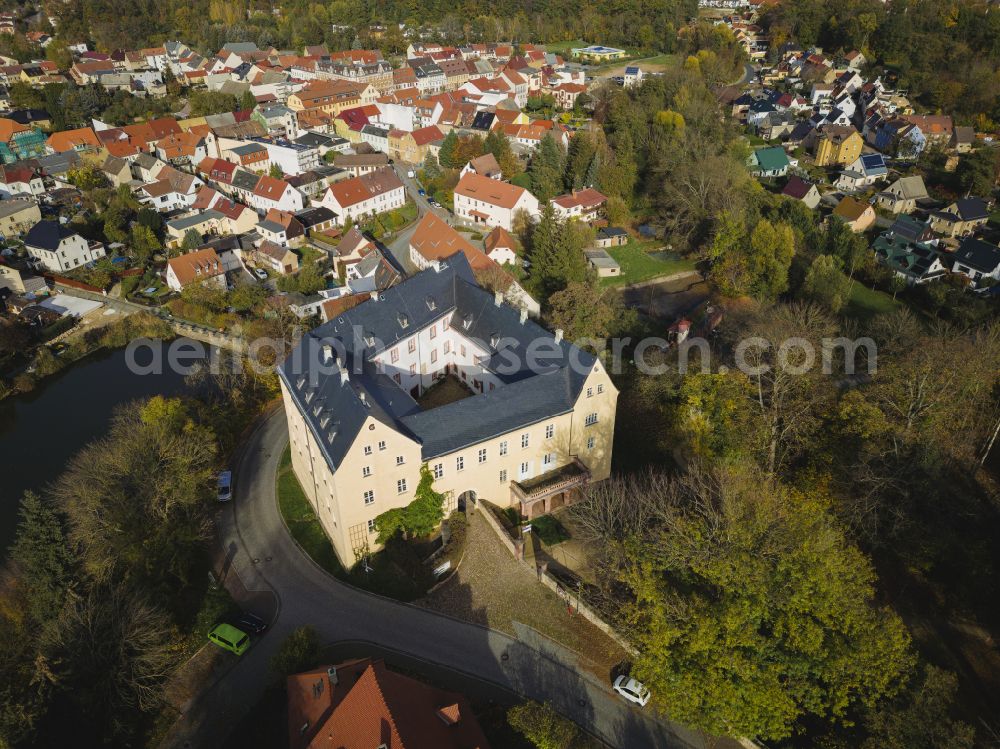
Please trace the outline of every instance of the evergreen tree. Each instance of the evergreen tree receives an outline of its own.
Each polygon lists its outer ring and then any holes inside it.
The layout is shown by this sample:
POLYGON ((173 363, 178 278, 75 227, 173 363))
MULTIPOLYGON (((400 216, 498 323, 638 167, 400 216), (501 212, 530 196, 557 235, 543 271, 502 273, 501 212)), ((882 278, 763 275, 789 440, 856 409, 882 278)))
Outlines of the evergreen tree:
POLYGON ((532 158, 529 170, 533 194, 537 197, 540 202, 545 202, 562 193, 565 158, 562 149, 556 142, 551 134, 547 134, 541 141, 536 152, 532 158))
POLYGON ((441 146, 438 158, 441 166, 445 168, 457 168, 462 165, 455 163, 458 158, 460 147, 458 136, 454 130, 451 130, 446 136, 441 146))
POLYGON ((242 111, 251 111, 255 109, 257 102, 255 97, 251 90, 248 90, 243 93, 240 98, 239 109, 242 111))
POLYGON ((50 506, 32 492, 25 492, 20 508, 20 519, 15 540, 10 550, 10 557, 15 566, 26 600, 28 613, 35 622, 40 624, 50 621, 61 608, 67 590, 70 586, 75 561, 69 548, 62 522, 50 506))
POLYGON ((580 132, 571 140, 568 151, 566 163, 565 185, 566 190, 580 189, 586 185, 591 185, 594 183, 585 181, 596 156, 596 146, 591 134, 584 132, 580 132))
POLYGON ((529 258, 531 263, 529 279, 534 291, 545 300, 552 294, 565 289, 569 283, 585 281, 587 275, 587 263, 583 251, 593 238, 592 231, 587 225, 576 221, 563 222, 556 217, 551 202, 543 205, 539 221, 532 227, 529 258))
POLYGON ((424 161, 423 170, 425 181, 432 182, 441 176, 441 168, 437 156, 433 153, 428 153, 428 154, 424 161))
POLYGON ((489 132, 483 144, 483 152, 493 154, 496 159, 505 179, 510 179, 521 171, 521 166, 517 157, 513 152, 508 138, 500 129, 489 132))

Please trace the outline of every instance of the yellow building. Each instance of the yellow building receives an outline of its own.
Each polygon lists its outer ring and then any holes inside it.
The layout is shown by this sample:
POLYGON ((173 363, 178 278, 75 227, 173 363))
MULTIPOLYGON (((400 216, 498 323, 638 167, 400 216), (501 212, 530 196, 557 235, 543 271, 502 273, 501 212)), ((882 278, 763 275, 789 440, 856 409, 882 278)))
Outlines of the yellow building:
POLYGON ((445 495, 445 513, 462 506, 470 509, 483 499, 531 518, 573 501, 585 485, 609 477, 618 392, 600 361, 551 333, 475 283, 465 256, 459 252, 346 312, 308 334, 279 371, 290 438, 292 467, 344 566, 352 566, 364 551, 377 549, 377 516, 413 502, 423 464, 428 466, 435 490, 445 495), (543 348, 547 351, 544 364, 527 353, 543 348))
POLYGON ((571 49, 571 53, 574 58, 595 62, 604 62, 624 58, 628 55, 625 50, 598 45, 591 45, 587 47, 571 49))
POLYGON ((818 166, 847 165, 856 161, 861 154, 864 145, 862 137, 853 127, 829 125, 824 128, 815 139, 814 150, 815 164, 818 166))

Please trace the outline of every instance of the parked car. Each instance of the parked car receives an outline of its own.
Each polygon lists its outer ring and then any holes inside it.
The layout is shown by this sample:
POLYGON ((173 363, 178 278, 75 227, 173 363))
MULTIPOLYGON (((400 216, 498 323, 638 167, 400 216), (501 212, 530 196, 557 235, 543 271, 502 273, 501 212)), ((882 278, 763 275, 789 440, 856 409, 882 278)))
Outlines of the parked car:
POLYGON ((232 472, 227 470, 220 473, 218 479, 217 491, 218 501, 225 502, 232 500, 232 472))
POLYGON ((223 623, 216 626, 209 632, 208 639, 222 648, 237 655, 242 655, 247 649, 250 643, 250 639, 249 635, 232 625, 223 623))
POLYGON ((426 191, 422 188, 418 188, 418 195, 422 196, 426 196, 426 191))
POLYGON ((261 268, 255 268, 254 273, 258 279, 262 281, 266 281, 269 277, 267 271, 261 268))
POLYGON ((242 612, 231 617, 230 622, 232 625, 244 631, 254 635, 259 635, 266 631, 268 625, 263 619, 249 612, 242 612))
POLYGON ((650 692, 645 686, 635 679, 625 675, 618 676, 613 685, 613 689, 626 700, 640 706, 645 706, 648 702, 651 696, 650 692))

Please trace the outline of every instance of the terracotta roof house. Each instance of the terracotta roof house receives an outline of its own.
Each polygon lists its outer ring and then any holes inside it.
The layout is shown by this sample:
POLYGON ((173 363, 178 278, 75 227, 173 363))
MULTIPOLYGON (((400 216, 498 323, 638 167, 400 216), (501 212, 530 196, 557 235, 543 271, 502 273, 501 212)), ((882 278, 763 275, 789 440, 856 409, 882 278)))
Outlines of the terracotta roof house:
POLYGON ((585 188, 581 190, 575 190, 568 194, 555 197, 551 201, 557 216, 562 219, 577 218, 587 222, 595 221, 599 216, 601 210, 607 201, 607 197, 593 188, 585 188))
POLYGON ((514 265, 517 261, 517 245, 511 234, 506 230, 499 226, 491 230, 484 240, 484 250, 489 258, 500 265, 509 264, 514 265))
POLYGON ((495 157, 491 152, 472 159, 465 165, 461 171, 461 177, 466 174, 472 172, 491 179, 498 180, 502 180, 503 176, 502 171, 495 157))
POLYGON ((405 202, 405 188, 395 172, 389 168, 383 168, 353 178, 337 182, 329 187, 320 203, 336 213, 342 224, 348 216, 353 220, 402 207, 405 202))
POLYGON ((470 223, 491 226, 500 226, 509 231, 513 229, 514 215, 521 210, 534 217, 540 214, 537 198, 525 189, 515 185, 487 178, 477 173, 470 172, 463 175, 454 190, 454 209, 457 218, 470 223))
POLYGON ((291 676, 287 678, 289 748, 296 749, 327 747, 341 749, 376 749, 380 746, 404 749, 491 749, 478 723, 467 698, 460 694, 436 688, 388 669, 382 660, 366 658, 291 676))
POLYGON ((170 288, 177 291, 190 284, 200 282, 223 289, 226 287, 225 272, 223 265, 214 249, 208 248, 193 251, 168 260, 166 276, 167 283, 170 288))
POLYGON ((103 146, 92 128, 85 127, 71 130, 56 132, 49 136, 47 144, 52 151, 56 153, 68 151, 91 152, 100 150, 103 146))
POLYGON ((491 268, 494 264, 485 253, 477 248, 435 214, 430 212, 423 216, 410 239, 409 245, 411 261, 419 268, 428 268, 435 262, 443 261, 457 253, 463 253, 473 271, 481 271, 491 268))

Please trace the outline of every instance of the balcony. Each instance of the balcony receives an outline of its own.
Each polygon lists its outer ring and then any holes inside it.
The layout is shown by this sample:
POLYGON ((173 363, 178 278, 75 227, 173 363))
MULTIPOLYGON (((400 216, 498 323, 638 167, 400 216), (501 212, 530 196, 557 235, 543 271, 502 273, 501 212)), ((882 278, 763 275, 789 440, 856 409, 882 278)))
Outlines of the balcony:
POLYGON ((511 481, 511 496, 520 502, 522 515, 529 518, 545 513, 562 506, 571 504, 577 493, 591 481, 591 472, 578 458, 573 458, 572 462, 528 480, 520 482, 511 481))

